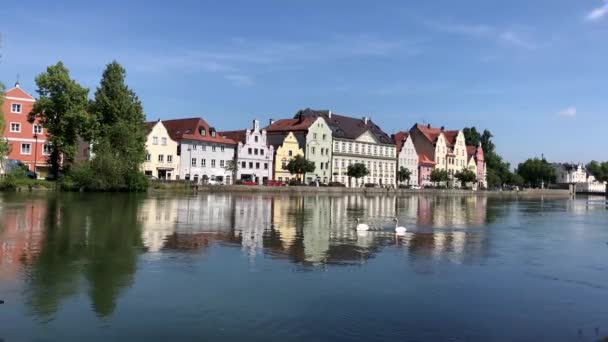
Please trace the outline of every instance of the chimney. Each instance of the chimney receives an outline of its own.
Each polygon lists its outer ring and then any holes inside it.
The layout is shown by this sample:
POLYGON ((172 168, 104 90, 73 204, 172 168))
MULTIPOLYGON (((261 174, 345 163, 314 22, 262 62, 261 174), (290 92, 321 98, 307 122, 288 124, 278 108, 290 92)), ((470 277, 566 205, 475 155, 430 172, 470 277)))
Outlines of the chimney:
POLYGON ((254 119, 253 122, 253 130, 255 131, 259 131, 259 121, 256 119, 254 119))
POLYGON ((331 120, 332 115, 332 111, 330 109, 328 112, 328 116, 331 120))
POLYGON ((272 125, 274 123, 274 119, 270 118, 269 121, 269 125, 272 125))
POLYGON ((369 118, 366 116, 365 116, 361 119, 363 120, 365 125, 369 124, 368 123, 369 118))
POLYGON ((445 127, 443 126, 441 126, 440 130, 443 131, 445 130, 445 127))
POLYGON ((427 128, 430 129, 431 128, 431 124, 429 124, 431 123, 427 124, 427 128))

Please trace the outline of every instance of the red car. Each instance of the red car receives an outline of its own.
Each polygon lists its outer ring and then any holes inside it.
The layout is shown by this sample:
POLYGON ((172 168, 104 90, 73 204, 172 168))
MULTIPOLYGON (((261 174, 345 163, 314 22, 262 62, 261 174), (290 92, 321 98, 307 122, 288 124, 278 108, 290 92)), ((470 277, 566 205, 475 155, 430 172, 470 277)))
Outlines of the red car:
POLYGON ((253 186, 257 185, 257 183, 253 181, 245 181, 241 184, 244 185, 253 186))
POLYGON ((284 184, 282 182, 274 180, 268 180, 265 185, 268 186, 284 186, 284 184))

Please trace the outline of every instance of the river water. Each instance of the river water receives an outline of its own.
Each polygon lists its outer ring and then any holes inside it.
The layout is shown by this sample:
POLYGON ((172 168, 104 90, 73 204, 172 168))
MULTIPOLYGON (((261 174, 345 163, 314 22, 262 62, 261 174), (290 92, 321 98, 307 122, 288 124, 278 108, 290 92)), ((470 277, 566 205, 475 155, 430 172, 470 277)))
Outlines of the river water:
POLYGON ((0 341, 179 341, 183 340, 232 341, 595 341, 608 335, 608 214, 605 198, 560 199, 504 199, 480 196, 301 196, 249 194, 156 195, 92 194, 0 194, 0 300, 0 341), (355 228, 357 218, 379 230, 357 235, 355 228), (394 236, 394 217, 409 230, 404 236, 394 236))

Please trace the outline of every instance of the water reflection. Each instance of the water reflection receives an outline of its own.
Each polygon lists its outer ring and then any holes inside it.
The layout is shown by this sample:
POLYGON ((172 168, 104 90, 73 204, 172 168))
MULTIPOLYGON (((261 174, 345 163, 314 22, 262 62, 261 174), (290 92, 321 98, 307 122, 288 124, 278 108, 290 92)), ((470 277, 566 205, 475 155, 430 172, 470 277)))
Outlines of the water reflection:
POLYGON ((50 319, 67 299, 86 294, 92 309, 98 316, 110 316, 115 311, 120 295, 134 283, 140 255, 161 256, 165 253, 198 253, 216 245, 241 249, 244 257, 251 263, 262 257, 287 260, 307 269, 313 269, 318 265, 356 265, 368 262, 388 246, 404 253, 407 261, 419 273, 430 273, 438 261, 461 264, 481 262, 489 256, 492 244, 491 225, 498 220, 516 220, 515 210, 526 215, 538 215, 565 210, 574 213, 585 213, 594 209, 605 210, 605 202, 559 201, 506 202, 481 196, 450 197, 420 196, 405 197, 352 195, 346 196, 269 196, 253 194, 214 194, 195 196, 65 195, 40 197, 4 196, 0 205, 0 281, 23 279, 25 296, 30 309, 41 319, 50 319), (357 218, 383 230, 357 234, 354 229, 357 218), (395 217, 410 230, 404 237, 396 237, 393 232, 395 217))

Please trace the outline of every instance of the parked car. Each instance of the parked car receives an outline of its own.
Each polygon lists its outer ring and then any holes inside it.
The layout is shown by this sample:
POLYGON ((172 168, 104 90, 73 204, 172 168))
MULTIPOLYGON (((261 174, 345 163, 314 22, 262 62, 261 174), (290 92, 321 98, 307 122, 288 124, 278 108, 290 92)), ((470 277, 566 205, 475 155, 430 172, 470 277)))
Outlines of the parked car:
POLYGON ((420 190, 421 188, 420 186, 416 185, 412 185, 411 188, 413 190, 420 190))
POLYGON ((224 184, 220 181, 215 179, 209 179, 207 183, 207 184, 212 185, 222 185, 224 184))
POLYGON ((274 180, 269 180, 265 182, 265 185, 268 186, 284 186, 284 184, 282 182, 274 180))
POLYGON ((32 171, 22 162, 18 160, 11 159, 7 159, 9 160, 6 160, 6 167, 7 173, 15 173, 19 172, 19 173, 23 172, 23 174, 27 177, 31 179, 36 179, 38 178, 38 174, 32 171))
POLYGON ((257 183, 253 181, 244 181, 240 184, 244 185, 253 186, 257 185, 257 183))

